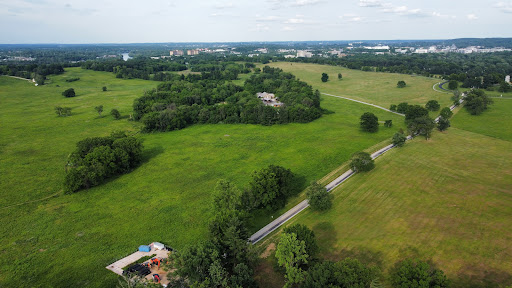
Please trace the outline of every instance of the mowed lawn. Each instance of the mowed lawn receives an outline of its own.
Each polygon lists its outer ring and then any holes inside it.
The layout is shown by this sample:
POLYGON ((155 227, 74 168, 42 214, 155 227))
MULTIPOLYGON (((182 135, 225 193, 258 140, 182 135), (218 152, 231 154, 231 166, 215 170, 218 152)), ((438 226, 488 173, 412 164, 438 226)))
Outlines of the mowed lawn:
MULTIPOLYGON (((472 115, 464 109, 462 109, 455 115, 451 121, 452 126, 462 129, 508 141, 512 141, 512 99, 508 98, 508 99, 493 98, 494 104, 488 106, 488 109, 479 115, 472 115)), ((512 93, 511 93, 506 94, 512 96, 512 93)))
POLYGON ((295 75, 299 78, 307 82, 315 88, 320 90, 321 92, 362 101, 381 106, 385 108, 389 108, 391 104, 398 104, 402 102, 406 102, 416 105, 424 105, 430 100, 437 100, 443 107, 451 105, 450 94, 437 92, 432 89, 434 85, 442 80, 440 79, 391 73, 364 72, 359 70, 353 70, 342 67, 325 65, 300 63, 280 62, 266 64, 280 68, 295 75), (401 80, 405 81, 407 85, 405 88, 396 88, 397 82, 401 80), (322 82, 321 77, 322 73, 327 73, 329 77, 328 82, 322 82), (338 73, 342 73, 342 80, 338 80, 338 73))
MULTIPOLYGON (((393 150, 376 160, 376 168, 369 173, 357 174, 334 191, 334 201, 332 209, 322 213, 306 210, 288 224, 303 223, 315 231, 320 248, 320 257, 336 261, 348 257, 357 258, 367 264, 378 266, 384 273, 384 281, 389 270, 397 261, 412 257, 431 261, 445 272, 455 287, 495 287, 512 284, 512 169, 512 143, 451 127, 447 132, 434 134, 430 141, 418 138, 409 142, 402 148, 393 150)), ((262 244, 264 248, 276 239, 275 235, 262 244)))
MULTIPOLYGON (((117 276, 103 267, 135 250, 137 246, 159 240, 178 249, 198 242, 205 236, 210 210, 210 194, 219 179, 231 180, 241 188, 247 184, 253 171, 271 164, 282 165, 305 179, 305 183, 319 179, 349 159, 351 154, 387 140, 402 126, 402 117, 374 108, 335 98, 324 98, 321 105, 336 113, 326 115, 311 123, 267 127, 254 125, 197 125, 175 132, 136 135, 143 139, 145 147, 144 162, 133 172, 113 179, 97 187, 71 195, 62 195, 62 184, 65 173, 66 156, 73 151, 76 142, 86 137, 107 135, 114 130, 140 131, 141 125, 127 119, 113 120, 109 113, 110 109, 117 108, 123 116, 128 116, 134 99, 159 83, 149 81, 116 79, 113 74, 70 68, 65 74, 51 77, 48 85, 37 87, 26 81, 0 76, 0 192, 0 286, 13 287, 67 287, 72 286, 103 287, 116 285, 117 276), (392 119, 395 124, 392 128, 381 127, 377 134, 362 133, 359 128, 359 116, 366 111, 375 113, 381 120, 392 119), (72 117, 57 117, 53 110, 57 105, 73 107, 72 117), (75 98, 64 98, 60 92, 73 86, 78 94, 75 98), (93 107, 104 105, 103 117, 99 117, 93 107), (79 81, 68 83, 63 80, 73 77, 81 77, 79 81), (108 92, 101 92, 101 86, 107 86, 108 92), (53 195, 57 196, 41 201, 37 200, 53 195)), ((268 215, 259 222, 265 223, 271 220, 268 215)))

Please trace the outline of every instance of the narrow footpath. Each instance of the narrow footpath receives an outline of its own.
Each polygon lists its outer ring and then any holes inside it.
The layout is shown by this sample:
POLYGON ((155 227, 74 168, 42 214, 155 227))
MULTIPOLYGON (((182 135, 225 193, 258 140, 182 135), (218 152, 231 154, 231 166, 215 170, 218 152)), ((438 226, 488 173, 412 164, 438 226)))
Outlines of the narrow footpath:
POLYGON ((386 108, 373 104, 349 98, 335 95, 324 93, 320 93, 327 96, 329 96, 339 98, 355 102, 370 106, 396 114, 401 116, 405 116, 406 115, 393 111, 392 111, 386 108))

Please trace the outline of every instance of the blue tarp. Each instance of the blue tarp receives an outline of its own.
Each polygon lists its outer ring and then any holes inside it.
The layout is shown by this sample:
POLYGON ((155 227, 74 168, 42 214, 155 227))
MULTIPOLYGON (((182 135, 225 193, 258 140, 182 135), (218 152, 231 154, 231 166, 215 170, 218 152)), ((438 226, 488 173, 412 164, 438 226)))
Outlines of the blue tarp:
POLYGON ((148 245, 140 245, 138 249, 139 251, 144 252, 149 252, 151 251, 151 247, 148 245))

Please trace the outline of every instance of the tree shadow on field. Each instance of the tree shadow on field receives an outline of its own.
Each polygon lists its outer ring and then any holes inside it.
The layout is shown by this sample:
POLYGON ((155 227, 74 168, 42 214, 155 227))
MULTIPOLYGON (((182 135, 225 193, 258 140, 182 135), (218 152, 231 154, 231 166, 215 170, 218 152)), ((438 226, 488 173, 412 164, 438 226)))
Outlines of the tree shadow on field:
POLYGON ((382 270, 383 266, 383 255, 381 251, 374 251, 369 249, 365 247, 356 247, 348 249, 342 249, 339 253, 340 259, 350 258, 359 260, 362 263, 372 267, 377 267, 382 270))
POLYGON ((142 160, 140 165, 139 166, 144 164, 148 162, 153 158, 164 152, 164 148, 161 146, 156 146, 148 149, 144 149, 142 155, 142 160))
POLYGON ((337 241, 337 234, 336 230, 334 226, 331 222, 321 222, 311 228, 315 234, 315 237, 320 248, 322 252, 324 251, 331 255, 330 252, 335 250, 335 246, 337 241))
POLYGON ((458 274, 454 277, 451 275, 447 275, 451 281, 452 287, 484 288, 491 287, 510 287, 506 285, 512 285, 512 275, 508 272, 501 270, 488 267, 483 264, 476 264, 474 265, 466 265, 459 270, 458 274))

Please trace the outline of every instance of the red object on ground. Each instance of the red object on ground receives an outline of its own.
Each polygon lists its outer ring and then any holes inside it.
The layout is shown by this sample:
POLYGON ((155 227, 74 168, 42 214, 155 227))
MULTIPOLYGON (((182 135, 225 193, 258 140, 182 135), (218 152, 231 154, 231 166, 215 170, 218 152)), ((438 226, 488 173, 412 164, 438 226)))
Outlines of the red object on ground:
POLYGON ((160 283, 160 278, 159 274, 153 274, 154 281, 157 281, 157 283, 160 283))

